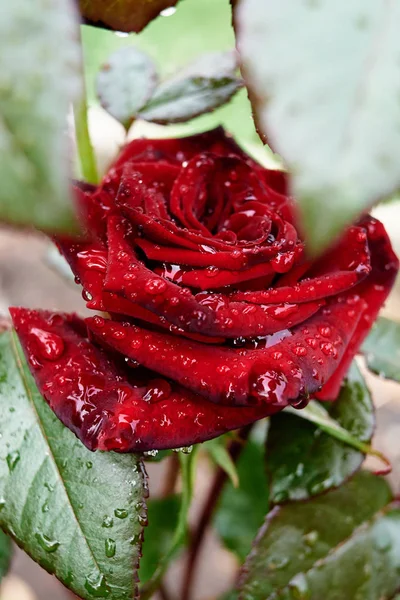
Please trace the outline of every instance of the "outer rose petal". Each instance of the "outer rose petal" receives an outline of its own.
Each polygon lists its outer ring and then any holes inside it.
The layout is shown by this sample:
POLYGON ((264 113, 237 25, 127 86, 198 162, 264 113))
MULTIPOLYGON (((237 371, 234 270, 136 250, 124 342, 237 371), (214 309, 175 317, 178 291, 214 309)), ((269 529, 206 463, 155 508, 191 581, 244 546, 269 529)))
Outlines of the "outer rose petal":
POLYGON ((364 306, 363 300, 349 296, 331 304, 304 324, 267 337, 260 348, 239 350, 226 347, 209 346, 160 333, 145 330, 136 326, 105 320, 99 317, 88 318, 86 322, 98 341, 104 345, 175 381, 210 400, 217 403, 234 405, 265 404, 279 405, 283 408, 291 402, 317 391, 334 373, 352 337, 364 306))
POLYGON ((76 316, 13 307, 10 311, 32 374, 40 391, 61 421, 74 432, 90 450, 112 450, 124 452, 180 447, 204 441, 245 425, 277 411, 278 407, 266 406, 246 408, 219 406, 209 402, 174 383, 163 380, 153 373, 139 369, 131 369, 115 361, 86 338, 84 322, 76 316))
POLYGON ((334 400, 338 395, 342 381, 347 372, 354 357, 370 329, 389 293, 397 276, 399 265, 399 261, 392 248, 383 224, 367 215, 362 222, 366 230, 371 256, 371 273, 367 278, 352 289, 356 297, 362 298, 365 303, 365 307, 352 338, 339 366, 331 378, 316 396, 321 400, 334 400))

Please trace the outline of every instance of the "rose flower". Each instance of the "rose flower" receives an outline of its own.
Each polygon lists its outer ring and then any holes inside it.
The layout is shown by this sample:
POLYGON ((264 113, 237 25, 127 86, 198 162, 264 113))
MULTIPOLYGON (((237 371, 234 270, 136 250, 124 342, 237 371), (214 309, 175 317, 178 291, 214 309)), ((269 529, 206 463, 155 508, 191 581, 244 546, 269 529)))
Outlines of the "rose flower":
POLYGON ((321 400, 334 400, 352 360, 390 290, 399 267, 383 225, 368 214, 347 230, 331 251, 311 262, 297 228, 294 200, 288 195, 286 174, 264 168, 247 156, 221 128, 182 139, 136 140, 127 145, 98 188, 82 185, 76 187, 85 233, 84 241, 55 240, 83 289, 87 307, 103 314, 84 319, 71 315, 12 308, 13 321, 38 388, 61 421, 74 432, 88 448, 124 452, 179 447, 203 441, 272 414, 289 405, 303 407, 311 395, 321 400))

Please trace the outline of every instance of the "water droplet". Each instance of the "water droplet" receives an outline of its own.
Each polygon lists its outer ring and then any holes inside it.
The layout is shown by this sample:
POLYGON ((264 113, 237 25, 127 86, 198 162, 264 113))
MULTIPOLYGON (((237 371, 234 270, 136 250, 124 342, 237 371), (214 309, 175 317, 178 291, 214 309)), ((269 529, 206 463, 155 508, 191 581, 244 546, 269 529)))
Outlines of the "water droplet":
POLYGON ((279 404, 282 400, 287 384, 287 380, 284 374, 276 371, 269 370, 261 364, 255 364, 252 370, 250 378, 250 388, 252 396, 266 403, 275 403, 279 404))
POLYGON ((102 317, 98 315, 97 315, 93 317, 93 321, 95 325, 99 328, 100 328, 104 327, 105 323, 105 319, 102 317))
POLYGON ((42 506, 42 512, 45 513, 49 512, 49 505, 46 501, 42 506))
POLYGON ((300 346, 296 346, 293 351, 297 356, 304 356, 307 354, 307 350, 304 346, 298 345, 300 346))
POLYGON ((64 350, 64 343, 60 336, 54 333, 43 330, 39 328, 33 327, 30 331, 31 336, 33 336, 35 340, 39 350, 40 354, 43 358, 47 360, 54 361, 58 359, 62 354, 64 350))
POLYGON ((123 519, 127 518, 129 513, 128 512, 126 509, 116 509, 114 510, 114 514, 117 518, 122 519, 123 519))
POLYGON ((159 451, 157 450, 149 450, 146 452, 144 452, 145 457, 155 457, 157 456, 159 451))
POLYGON ((230 372, 230 367, 227 365, 219 365, 216 369, 219 374, 228 374, 226 373, 230 372))
POLYGON ((2 496, 0 499, 0 511, 5 508, 6 502, 5 500, 2 496))
POLYGON ((137 275, 135 273, 129 272, 124 274, 123 279, 127 281, 133 281, 137 279, 137 275))
POLYGON ((105 540, 105 553, 108 558, 111 558, 115 556, 116 552, 116 543, 113 539, 109 538, 105 540))
POLYGON ((10 472, 12 472, 15 468, 20 459, 20 455, 19 451, 16 450, 8 454, 6 458, 7 464, 10 472))
POLYGON ((310 592, 306 578, 304 574, 300 573, 293 578, 289 583, 288 588, 290 592, 290 598, 293 600, 308 600, 310 597, 310 592))
POLYGON ((303 536, 303 540, 306 545, 310 547, 312 547, 317 543, 319 536, 318 532, 314 530, 313 530, 303 536))
POLYGON ((165 380, 161 379, 155 379, 149 382, 146 393, 142 399, 148 402, 154 403, 158 402, 162 400, 166 400, 170 396, 171 392, 171 387, 169 383, 165 380))
POLYGON ((113 330, 111 334, 114 339, 123 339, 126 337, 126 333, 124 330, 120 329, 113 330))
POLYGON ((90 461, 88 461, 86 462, 86 466, 88 469, 92 469, 93 465, 94 464, 90 461))
POLYGON ((54 540, 50 538, 44 534, 39 532, 35 533, 35 537, 39 543, 39 544, 45 552, 49 553, 53 553, 59 548, 60 544, 61 543, 56 540, 54 540))
POLYGON ((112 528, 114 524, 113 519, 112 517, 106 516, 105 516, 102 523, 102 527, 105 528, 112 528))
POLYGON ((148 280, 144 286, 145 290, 148 294, 155 295, 161 294, 166 290, 167 286, 167 285, 166 281, 160 278, 161 279, 158 279, 148 280))
POLYGON ((305 339, 306 343, 312 348, 315 349, 317 346, 317 340, 314 338, 310 337, 305 339))
POLYGON ((289 558, 285 557, 282 557, 278 558, 273 558, 269 564, 267 565, 267 569, 271 571, 280 570, 284 568, 288 565, 290 561, 289 558))
POLYGON ((82 296, 85 301, 89 302, 93 300, 93 297, 91 293, 84 289, 82 292, 82 296))
POLYGON ((335 359, 337 357, 338 353, 337 349, 329 342, 321 342, 320 347, 322 352, 327 356, 331 356, 335 359))
POLYGON ((332 330, 330 326, 320 326, 319 328, 319 332, 323 337, 327 337, 327 338, 331 337, 332 333, 332 330))
POLYGON ((139 338, 132 338, 130 342, 130 346, 134 349, 139 349, 142 345, 143 343, 141 339, 139 338))
POLYGON ((105 598, 109 596, 110 590, 106 582, 106 580, 103 574, 96 572, 94 572, 86 578, 85 583, 85 588, 93 597, 98 598, 105 598))

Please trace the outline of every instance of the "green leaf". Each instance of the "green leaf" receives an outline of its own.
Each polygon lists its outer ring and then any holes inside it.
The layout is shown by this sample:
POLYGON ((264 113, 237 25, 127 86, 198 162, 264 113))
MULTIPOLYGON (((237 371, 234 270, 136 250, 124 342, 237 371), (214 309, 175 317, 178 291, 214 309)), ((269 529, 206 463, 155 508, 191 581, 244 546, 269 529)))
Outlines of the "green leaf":
POLYGON ((134 576, 140 555, 142 530, 146 520, 146 482, 138 455, 125 455, 113 453, 91 453, 55 416, 38 392, 14 333, 6 332, 0 336, 0 525, 34 560, 59 579, 82 599, 105 598, 112 600, 130 600, 135 594, 134 576))
POLYGON ((12 556, 12 546, 10 537, 6 535, 3 531, 0 530, 0 582, 7 573, 10 567, 11 560, 12 556))
MULTIPOLYGON (((333 487, 337 487, 358 470, 364 459, 364 454, 359 450, 353 448, 324 432, 315 424, 299 418, 301 411, 296 414, 283 412, 271 418, 267 442, 266 464, 270 479, 270 498, 273 503, 307 499, 311 496, 324 492, 333 487)), ((328 407, 329 416, 359 441, 369 442, 372 436, 374 427, 374 410, 370 393, 357 366, 353 363, 337 400, 328 407)))
POLYGON ((73 231, 77 226, 68 188, 68 140, 65 133, 69 103, 77 97, 79 86, 79 47, 77 39, 78 29, 68 0, 31 0, 28 4, 23 0, 13 0, 4 8, 0 22, 0 70, 1 74, 0 99, 0 220, 19 225, 33 225, 41 229, 52 231, 73 231))
POLYGON ((110 0, 79 0, 79 4, 82 15, 90 22, 99 26, 109 28, 123 32, 139 32, 153 19, 163 10, 176 4, 178 0, 115 0, 111 3, 110 0))
POLYGON ((400 323, 382 317, 377 320, 362 347, 362 352, 364 353, 368 368, 375 373, 381 376, 395 381, 400 382, 400 323))
POLYGON ((231 480, 233 486, 237 488, 239 484, 239 476, 235 465, 225 445, 225 437, 223 436, 214 439, 202 444, 215 464, 222 468, 231 480))
POLYGON ((268 516, 256 539, 255 544, 242 571, 240 600, 274 600, 278 597, 283 600, 366 600, 378 600, 388 598, 400 587, 400 504, 387 505, 391 500, 390 489, 383 479, 366 472, 360 472, 348 484, 306 503, 298 503, 274 508, 268 516))
POLYGON ((268 507, 268 485, 265 471, 264 448, 264 440, 260 443, 252 439, 247 442, 240 456, 237 465, 237 470, 239 477, 239 488, 234 488, 231 482, 226 484, 222 497, 215 514, 214 525, 225 546, 236 554, 243 561, 250 549, 252 541, 258 529, 261 525, 268 507))
POLYGON ((142 583, 148 581, 155 571, 160 561, 170 547, 172 538, 178 522, 180 507, 180 500, 179 496, 171 496, 166 498, 150 500, 147 505, 148 511, 148 518, 149 524, 145 532, 140 565, 139 578, 142 583))
POLYGON ((398 2, 386 3, 373 0, 284 0, 242 0, 237 2, 236 19, 237 38, 245 75, 259 128, 272 146, 283 158, 292 175, 293 192, 297 196, 310 252, 320 252, 351 222, 374 203, 393 192, 400 185, 400 175, 396 158, 400 152, 400 104, 398 97, 400 39, 398 33, 400 6, 398 2))
POLYGON ((148 103, 140 112, 140 118, 161 124, 185 122, 204 113, 210 112, 229 101, 234 94, 243 86, 242 80, 235 75, 237 68, 236 55, 232 52, 224 52, 204 55, 200 57, 175 77, 162 83, 148 103))
POLYGON ((97 78, 97 94, 103 107, 128 129, 138 112, 150 99, 155 89, 158 80, 155 66, 149 56, 130 45, 113 53, 102 67, 97 78))

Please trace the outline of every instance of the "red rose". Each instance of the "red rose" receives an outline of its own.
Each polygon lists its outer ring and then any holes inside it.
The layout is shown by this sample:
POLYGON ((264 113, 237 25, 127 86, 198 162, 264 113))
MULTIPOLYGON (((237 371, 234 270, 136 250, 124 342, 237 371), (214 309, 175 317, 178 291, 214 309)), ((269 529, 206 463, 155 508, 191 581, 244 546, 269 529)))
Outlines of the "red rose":
POLYGON ((91 449, 130 451, 177 447, 203 441, 283 409, 286 405, 303 406, 311 393, 322 399, 334 399, 349 365, 392 286, 399 265, 382 224, 367 215, 347 230, 337 246, 315 262, 309 261, 297 230, 293 200, 288 196, 285 174, 264 169, 247 156, 221 128, 194 137, 166 140, 136 140, 127 145, 98 188, 77 188, 90 241, 75 243, 56 240, 82 287, 88 308, 109 313, 111 319, 96 315, 83 321, 79 317, 15 308, 10 311, 39 389, 59 418, 91 449))

